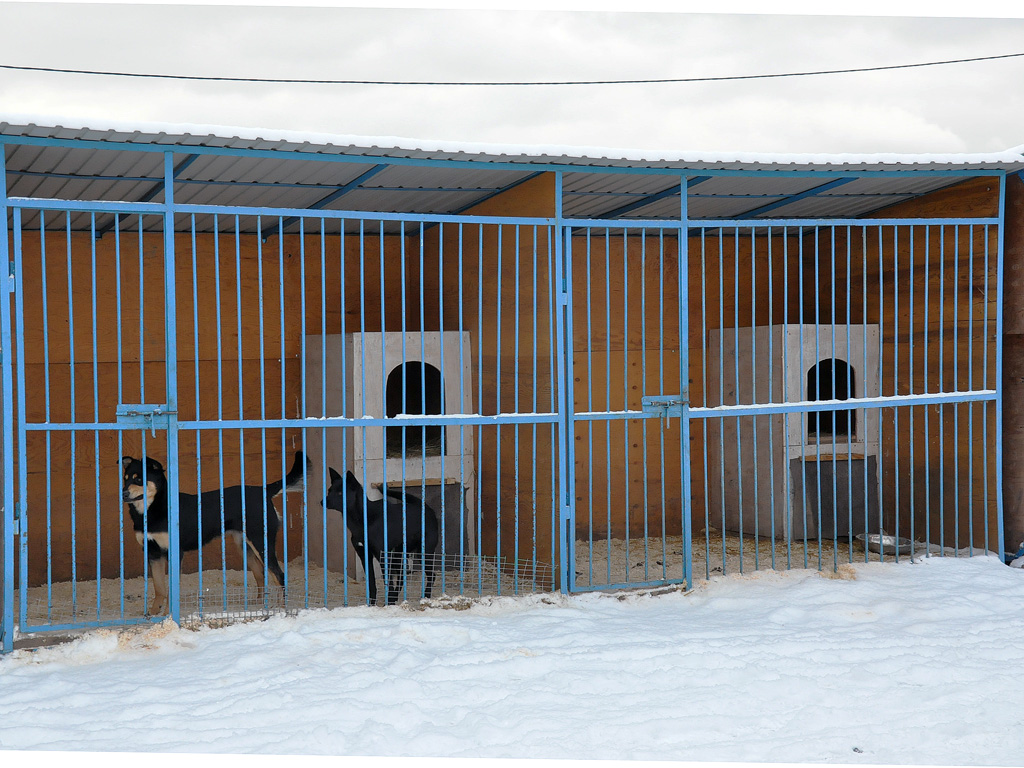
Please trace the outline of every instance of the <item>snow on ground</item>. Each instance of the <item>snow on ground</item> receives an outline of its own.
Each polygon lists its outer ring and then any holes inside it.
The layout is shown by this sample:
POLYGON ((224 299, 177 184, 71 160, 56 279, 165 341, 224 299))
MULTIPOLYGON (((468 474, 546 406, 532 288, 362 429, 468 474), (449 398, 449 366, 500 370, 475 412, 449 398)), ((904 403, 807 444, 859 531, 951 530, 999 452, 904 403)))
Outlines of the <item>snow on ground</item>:
POLYGON ((464 610, 363 607, 306 613, 220 629, 182 630, 169 623, 134 632, 97 631, 71 644, 16 653, 0 660, 0 747, 12 749, 546 758, 1019 765, 1024 757, 1024 711, 1021 684, 1024 665, 1024 572, 987 557, 844 565, 835 579, 811 571, 769 572, 715 579, 686 594, 679 591, 484 599, 464 610))

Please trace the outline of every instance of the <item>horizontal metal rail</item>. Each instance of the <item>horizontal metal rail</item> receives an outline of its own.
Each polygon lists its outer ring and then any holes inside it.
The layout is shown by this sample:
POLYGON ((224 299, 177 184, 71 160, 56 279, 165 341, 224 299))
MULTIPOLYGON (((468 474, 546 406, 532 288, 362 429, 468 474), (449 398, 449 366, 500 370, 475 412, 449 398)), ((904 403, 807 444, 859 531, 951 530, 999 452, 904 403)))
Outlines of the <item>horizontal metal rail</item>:
MULTIPOLYGON (((849 410, 884 407, 889 408, 917 405, 955 404, 967 402, 996 401, 997 395, 996 390, 976 390, 976 391, 859 398, 844 400, 800 401, 772 403, 711 406, 690 406, 686 413, 690 418, 699 419, 744 416, 774 415, 849 410)), ((680 418, 682 414, 682 405, 671 405, 657 410, 632 410, 579 412, 573 415, 577 422, 635 419, 680 418)))
MULTIPOLYGON (((549 424, 558 422, 558 413, 516 413, 496 415, 458 414, 441 415, 405 416, 385 418, 367 417, 329 417, 265 419, 222 419, 178 420, 178 430, 258 429, 273 428, 353 428, 391 426, 404 427, 427 426, 477 426, 511 424, 549 424)), ((30 422, 25 424, 26 431, 39 431, 126 430, 125 425, 114 422, 30 422)), ((155 425, 154 429, 161 429, 161 425, 155 425)), ((142 428, 149 429, 148 425, 142 428)))
MULTIPOLYGON (((409 213, 369 212, 365 211, 233 206, 176 204, 171 207, 176 214, 197 214, 216 215, 228 219, 234 216, 259 217, 270 220, 293 217, 305 219, 393 221, 413 221, 417 223, 452 223, 551 226, 556 221, 552 218, 532 217, 510 217, 409 213)), ((87 212, 163 214, 168 210, 164 203, 139 203, 116 201, 86 201, 18 197, 9 199, 11 208, 87 212)))

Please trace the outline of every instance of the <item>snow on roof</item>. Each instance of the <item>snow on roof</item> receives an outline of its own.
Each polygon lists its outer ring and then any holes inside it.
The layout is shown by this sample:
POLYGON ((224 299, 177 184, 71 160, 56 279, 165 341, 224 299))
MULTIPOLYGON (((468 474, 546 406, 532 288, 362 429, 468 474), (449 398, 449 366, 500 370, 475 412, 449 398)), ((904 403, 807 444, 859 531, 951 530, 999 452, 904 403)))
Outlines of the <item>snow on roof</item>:
POLYGON ((491 162, 502 161, 590 165, 597 164, 712 166, 857 166, 986 166, 1024 168, 1024 145, 998 152, 980 153, 801 153, 719 152, 610 148, 590 146, 547 145, 519 145, 388 137, 375 137, 248 127, 138 121, 101 120, 24 114, 0 115, 0 134, 69 138, 132 143, 240 147, 316 152, 335 150, 342 154, 370 154, 384 156, 418 156, 491 162))

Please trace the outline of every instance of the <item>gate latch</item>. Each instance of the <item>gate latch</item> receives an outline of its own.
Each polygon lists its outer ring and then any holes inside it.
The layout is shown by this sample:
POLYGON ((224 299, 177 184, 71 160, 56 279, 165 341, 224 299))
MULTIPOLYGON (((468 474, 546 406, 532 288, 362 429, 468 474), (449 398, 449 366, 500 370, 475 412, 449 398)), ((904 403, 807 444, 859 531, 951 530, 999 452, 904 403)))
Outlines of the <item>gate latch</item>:
POLYGON ((155 438, 156 428, 165 429, 169 428, 169 416, 177 413, 164 404, 121 404, 116 405, 116 420, 118 424, 129 427, 149 428, 155 438))
POLYGON ((684 408, 688 407, 688 402, 682 395, 658 395, 656 396, 644 396, 642 399, 642 411, 646 414, 651 414, 659 417, 668 419, 673 417, 681 418, 683 415, 684 408))

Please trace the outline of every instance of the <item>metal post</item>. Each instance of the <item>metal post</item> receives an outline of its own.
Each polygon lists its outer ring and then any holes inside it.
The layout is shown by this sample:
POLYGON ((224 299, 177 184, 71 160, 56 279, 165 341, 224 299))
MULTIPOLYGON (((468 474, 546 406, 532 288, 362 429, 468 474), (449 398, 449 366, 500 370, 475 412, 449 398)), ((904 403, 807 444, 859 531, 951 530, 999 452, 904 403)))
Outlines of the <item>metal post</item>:
POLYGON ((678 271, 679 340, 680 380, 680 397, 682 404, 680 423, 682 460, 681 475, 683 546, 683 566, 687 589, 692 589, 692 525, 691 510, 692 496, 691 481, 690 429, 689 346, 688 299, 688 194, 686 176, 681 176, 680 181, 680 227, 678 237, 678 271))
POLYGON ((570 306, 570 290, 567 265, 564 261, 567 252, 562 241, 571 239, 571 229, 564 229, 562 221, 562 172, 555 172, 555 287, 558 298, 555 305, 557 342, 557 378, 559 425, 558 435, 559 449, 559 501, 558 506, 560 524, 558 528, 560 591, 564 594, 570 590, 570 575, 575 571, 569 561, 570 553, 569 538, 574 530, 574 494, 572 480, 574 473, 570 458, 573 423, 572 415, 571 358, 572 337, 567 325, 571 319, 570 306))
POLYGON ((999 190, 997 255, 996 316, 995 378, 993 386, 996 391, 995 410, 995 488, 997 527, 996 544, 1001 560, 1005 554, 1003 508, 1003 349, 1004 260, 1006 173, 999 176, 999 190))
POLYGON ((0 354, 2 358, 2 389, 3 527, 3 610, 0 622, 1 652, 6 653, 13 651, 14 623, 13 607, 14 601, 14 531, 13 404, 13 377, 11 347, 10 297, 13 288, 9 265, 8 240, 8 214, 6 184, 5 145, 0 143, 0 223, 2 227, 0 234, 0 318, 0 354))
MULTIPOLYGON (((169 151, 164 153, 164 184, 165 200, 164 225, 165 339, 165 359, 167 427, 166 441, 168 466, 176 466, 178 462, 177 399, 176 386, 177 382, 176 363, 177 348, 176 337, 176 320, 174 228, 174 153, 169 151)), ((169 547, 169 587, 168 594, 170 617, 176 623, 180 623, 180 556, 179 523, 179 483, 177 471, 170 471, 167 478, 169 547)))

